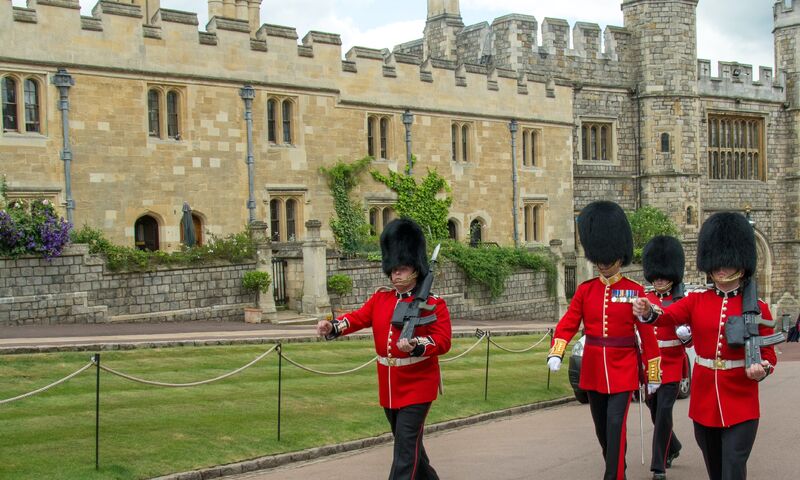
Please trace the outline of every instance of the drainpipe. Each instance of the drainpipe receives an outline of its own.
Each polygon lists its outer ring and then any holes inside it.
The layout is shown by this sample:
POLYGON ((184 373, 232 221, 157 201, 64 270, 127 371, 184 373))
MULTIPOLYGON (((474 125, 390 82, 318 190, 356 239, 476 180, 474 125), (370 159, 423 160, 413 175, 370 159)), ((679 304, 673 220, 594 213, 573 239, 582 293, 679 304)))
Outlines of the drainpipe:
POLYGON ((642 199, 642 183, 641 179, 642 171, 642 153, 641 130, 641 99, 638 88, 633 89, 632 94, 635 95, 637 108, 637 125, 636 148, 636 159, 635 164, 636 168, 635 177, 635 200, 634 207, 636 211, 641 207, 642 199))
POLYGON ((69 139, 69 122, 68 118, 69 104, 69 88, 75 85, 74 78, 69 74, 66 69, 60 68, 52 79, 52 84, 58 88, 60 96, 59 109, 62 113, 62 128, 63 146, 60 157, 64 163, 67 222, 74 224, 73 213, 75 207, 75 203, 72 197, 71 184, 71 168, 72 154, 69 139))
POLYGON ((518 128, 518 124, 516 119, 512 119, 508 125, 511 135, 512 170, 512 178, 513 210, 512 214, 513 222, 513 234, 515 247, 519 247, 518 216, 518 185, 517 172, 516 149, 516 135, 518 128))
POLYGON ((245 106, 245 116, 247 132, 247 151, 246 162, 248 170, 248 185, 249 193, 247 205, 249 213, 249 223, 253 223, 256 219, 255 214, 254 181, 254 166, 253 143, 252 132, 253 128, 252 105, 255 94, 254 88, 250 85, 245 85, 240 91, 240 97, 244 100, 245 106))
POLYGON ((407 158, 407 173, 410 177, 412 174, 412 170, 413 166, 411 144, 411 127, 413 123, 413 113, 412 115, 408 109, 402 114, 402 121, 405 127, 405 138, 407 158))

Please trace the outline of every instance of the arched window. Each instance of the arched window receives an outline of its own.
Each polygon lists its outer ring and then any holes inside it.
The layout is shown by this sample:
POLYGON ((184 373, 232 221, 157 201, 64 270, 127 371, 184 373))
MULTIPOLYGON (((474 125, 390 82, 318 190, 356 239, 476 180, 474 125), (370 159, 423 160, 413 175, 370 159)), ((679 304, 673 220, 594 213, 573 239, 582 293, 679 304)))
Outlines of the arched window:
POLYGON ((537 145, 538 131, 533 129, 523 129, 522 134, 523 166, 537 166, 537 145))
POLYGON ((695 224, 694 219, 694 211, 693 207, 690 206, 686 208, 686 225, 693 225, 695 224))
POLYGON ((169 91, 166 98, 167 112, 167 137, 178 140, 180 139, 179 118, 179 96, 177 92, 173 91, 169 91))
POLYGON ((379 209, 376 207, 372 207, 374 208, 370 208, 369 213, 370 235, 374 236, 378 234, 379 227, 378 222, 379 209))
POLYGON ((451 129, 451 158, 453 162, 457 161, 458 139, 458 127, 456 124, 452 124, 451 129))
POLYGON ((297 230, 296 226, 297 216, 297 201, 294 199, 288 199, 285 204, 286 212, 286 221, 287 241, 297 241, 297 230))
POLYGON ((293 106, 291 100, 284 100, 282 104, 282 116, 283 136, 283 140, 284 144, 292 144, 292 114, 293 106))
POLYGON ((457 236, 458 232, 456 220, 451 219, 447 221, 448 234, 448 238, 449 238, 453 240, 457 240, 457 236))
POLYGON ((380 119, 380 152, 381 158, 387 158, 388 144, 388 139, 389 121, 385 116, 380 119))
POLYGON ((462 125, 461 130, 461 160, 466 163, 468 160, 468 147, 469 129, 467 125, 462 125))
POLYGON ((383 209, 382 216, 383 225, 384 227, 389 223, 395 218, 395 214, 393 208, 391 207, 387 207, 383 209))
POLYGON ((267 118, 268 128, 268 141, 273 143, 277 143, 277 115, 276 117, 277 101, 274 99, 269 99, 267 103, 268 119, 267 118))
POLYGON ((662 133, 661 136, 661 152, 664 153, 669 153, 670 151, 670 135, 667 133, 662 133))
POLYGON ((2 80, 2 104, 3 126, 3 131, 18 131, 19 127, 17 107, 17 83, 12 77, 4 77, 2 80))
POLYGON ((368 119, 367 126, 368 156, 375 158, 375 154, 376 150, 375 145, 375 123, 371 117, 368 119))
POLYGON ((482 241, 483 231, 482 223, 480 219, 475 219, 470 222, 470 245, 475 246, 479 245, 482 241))
POLYGON ((152 89, 148 91, 148 126, 149 136, 154 137, 160 137, 160 109, 159 92, 156 90, 152 89))
POLYGON ((281 241, 280 228, 280 200, 276 199, 272 199, 270 202, 270 223, 271 241, 281 241))
POLYGON ((135 247, 140 250, 144 250, 155 251, 159 250, 159 242, 158 223, 155 218, 149 215, 145 215, 136 220, 134 228, 135 236, 135 247))
POLYGON ((387 159, 390 155, 389 149, 390 145, 389 139, 391 122, 389 117, 378 115, 368 115, 367 120, 367 127, 368 155, 377 159, 387 159))
POLYGON ((40 132, 40 105, 39 84, 37 81, 30 79, 26 79, 24 83, 25 120, 26 125, 25 130, 28 132, 40 132))

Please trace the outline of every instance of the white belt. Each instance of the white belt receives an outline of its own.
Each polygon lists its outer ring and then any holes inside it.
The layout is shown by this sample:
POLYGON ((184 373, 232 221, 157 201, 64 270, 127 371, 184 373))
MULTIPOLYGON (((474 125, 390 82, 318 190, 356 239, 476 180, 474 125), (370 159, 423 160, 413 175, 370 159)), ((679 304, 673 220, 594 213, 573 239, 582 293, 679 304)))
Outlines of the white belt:
POLYGON ((378 356, 378 363, 379 363, 385 366, 395 367, 396 366, 405 366, 415 364, 423 361, 428 359, 429 357, 425 356, 401 358, 387 357, 378 356))
POLYGON ((677 340, 658 340, 658 344, 659 348, 663 348, 681 346, 682 342, 681 341, 676 339, 677 340))
POLYGON ((745 362, 743 359, 739 360, 710 359, 697 356, 695 359, 695 363, 702 366, 715 370, 728 370, 736 368, 740 368, 744 367, 745 362))

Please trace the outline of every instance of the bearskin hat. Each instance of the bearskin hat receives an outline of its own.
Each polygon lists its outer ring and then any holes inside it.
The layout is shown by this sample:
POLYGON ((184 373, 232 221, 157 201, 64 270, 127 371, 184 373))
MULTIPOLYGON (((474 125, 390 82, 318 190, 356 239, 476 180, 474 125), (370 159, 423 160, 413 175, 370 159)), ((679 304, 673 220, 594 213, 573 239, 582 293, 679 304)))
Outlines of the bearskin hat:
POLYGON ((426 241, 420 226, 412 220, 407 218, 401 218, 392 221, 385 226, 380 238, 382 257, 382 267, 385 274, 390 277, 393 269, 400 266, 412 266, 417 272, 419 278, 424 278, 429 270, 426 248, 426 241))
POLYGON ((683 248, 680 241, 673 237, 663 235, 659 235, 652 238, 645 246, 642 253, 642 262, 644 277, 647 281, 651 283, 660 278, 671 281, 675 286, 683 281, 685 266, 685 257, 683 248))
POLYGON ((750 277, 756 270, 757 257, 754 230, 744 215, 734 212, 721 212, 711 215, 703 224, 698 235, 697 258, 697 269, 709 274, 717 268, 729 267, 744 270, 744 277, 750 277))
POLYGON ((621 207, 614 202, 606 201, 597 201, 589 204, 582 210, 577 219, 579 237, 585 251, 586 258, 596 264, 611 264, 621 259, 623 266, 630 264, 633 257, 633 241, 631 228, 627 218, 621 207))

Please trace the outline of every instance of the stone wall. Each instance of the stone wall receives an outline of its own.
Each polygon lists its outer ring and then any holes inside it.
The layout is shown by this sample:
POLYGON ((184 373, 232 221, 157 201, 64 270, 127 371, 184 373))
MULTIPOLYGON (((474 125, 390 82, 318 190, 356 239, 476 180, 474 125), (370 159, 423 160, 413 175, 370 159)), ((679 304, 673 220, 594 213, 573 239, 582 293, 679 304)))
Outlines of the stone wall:
MULTIPOLYGON (((523 270, 514 273, 507 279, 504 292, 493 300, 487 287, 479 285, 469 285, 464 272, 453 263, 445 263, 437 266, 438 270, 432 289, 433 293, 445 299, 453 319, 507 320, 506 319, 552 322, 557 321, 557 306, 554 298, 548 294, 546 274, 542 272, 523 270)), ((362 260, 341 260, 337 262, 329 262, 329 274, 347 274, 353 279, 354 288, 351 293, 341 298, 337 308, 343 311, 349 311, 360 307, 378 287, 389 285, 388 279, 383 272, 379 262, 369 262, 362 260)))
POLYGON ((102 258, 89 254, 85 245, 69 246, 63 255, 48 261, 38 257, 0 258, 0 325, 39 325, 85 323, 183 321, 198 320, 241 321, 243 308, 255 304, 256 296, 242 289, 241 278, 244 272, 254 268, 254 264, 227 265, 174 269, 160 269, 154 272, 116 273, 108 271, 102 258))

